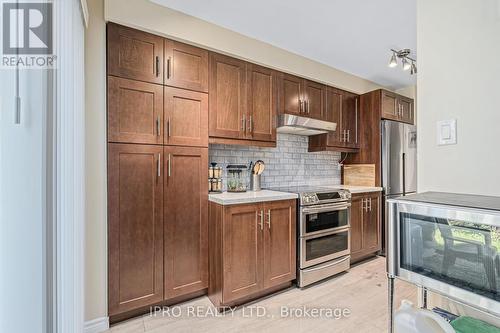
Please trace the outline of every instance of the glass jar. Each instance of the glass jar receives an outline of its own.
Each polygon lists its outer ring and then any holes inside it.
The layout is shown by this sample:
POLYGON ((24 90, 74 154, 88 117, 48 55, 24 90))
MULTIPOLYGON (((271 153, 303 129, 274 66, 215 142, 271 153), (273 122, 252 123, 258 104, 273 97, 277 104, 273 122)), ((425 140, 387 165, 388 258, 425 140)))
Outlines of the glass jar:
POLYGON ((247 188, 248 178, 248 171, 246 165, 228 165, 227 168, 227 184, 226 182, 228 192, 246 192, 247 188))

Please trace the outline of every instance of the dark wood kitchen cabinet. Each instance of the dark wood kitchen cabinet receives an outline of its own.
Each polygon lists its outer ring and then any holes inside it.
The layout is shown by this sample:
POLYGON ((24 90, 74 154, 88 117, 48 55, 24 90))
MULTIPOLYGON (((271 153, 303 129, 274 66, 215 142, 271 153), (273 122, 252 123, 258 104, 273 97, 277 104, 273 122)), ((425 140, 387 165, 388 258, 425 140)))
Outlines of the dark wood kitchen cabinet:
POLYGON ((381 194, 378 192, 371 193, 353 194, 351 210, 351 262, 356 262, 376 254, 381 248, 381 194))
POLYGON ((208 288, 208 185, 207 180, 208 148, 178 147, 164 147, 163 179, 164 177, 164 218, 165 278, 164 282, 165 294, 165 300, 188 294, 208 288))
POLYGON ((309 137, 309 151, 329 151, 327 150, 346 152, 358 152, 360 147, 359 136, 359 121, 360 117, 359 108, 359 96, 355 94, 328 87, 326 94, 325 120, 333 121, 337 123, 336 131, 325 134, 314 135, 309 137))
POLYGON ((120 77, 160 84, 163 84, 164 39, 162 37, 119 25, 112 23, 107 23, 107 74, 120 77))
POLYGON ((165 40, 165 62, 164 66, 165 70, 165 85, 191 90, 203 92, 208 92, 208 51, 197 47, 171 40, 165 40))
POLYGON ((218 143, 248 144, 255 145, 275 146, 276 136, 277 80, 276 71, 219 54, 210 53, 210 64, 209 137, 212 138, 211 142, 218 143))
POLYGON ((168 145, 193 146, 208 147, 208 94, 188 90, 169 87, 165 87, 164 94, 164 116, 165 120, 164 129, 164 143, 168 145))
POLYGON ((209 82, 209 137, 236 139, 244 139, 245 135, 247 107, 246 88, 246 62, 216 53, 210 53, 209 82))
POLYGON ((108 142, 159 144, 163 144, 163 86, 139 81, 108 76, 107 85, 108 142))
POLYGON ((120 144, 111 143, 108 146, 108 307, 109 315, 112 316, 162 301, 164 280, 163 265, 164 256, 163 247, 163 193, 164 175, 159 168, 163 157, 163 147, 152 145, 120 144))
POLYGON ((224 206, 211 202, 209 207, 210 270, 209 297, 215 306, 227 306, 239 304, 289 286, 296 276, 296 204, 294 199, 281 201, 224 206))
POLYGON ((326 86, 322 84, 294 76, 289 74, 281 73, 279 85, 280 111, 281 114, 286 114, 299 115, 306 117, 324 120, 326 116, 325 111, 325 106, 326 86))
POLYGON ((389 91, 384 90, 375 91, 380 95, 380 107, 379 105, 381 116, 382 118, 392 120, 414 124, 414 103, 413 99, 403 96, 397 94, 389 91))
POLYGON ((247 116, 246 137, 252 140, 276 142, 276 126, 277 104, 277 75, 276 71, 260 66, 248 63, 247 66, 247 95, 248 99, 247 116))

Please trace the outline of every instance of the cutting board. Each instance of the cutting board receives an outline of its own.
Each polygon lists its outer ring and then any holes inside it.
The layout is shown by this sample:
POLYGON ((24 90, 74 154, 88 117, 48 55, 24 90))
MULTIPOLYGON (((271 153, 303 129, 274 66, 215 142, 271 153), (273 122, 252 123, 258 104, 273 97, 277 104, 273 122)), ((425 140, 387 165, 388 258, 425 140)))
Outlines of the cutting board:
POLYGON ((344 165, 344 185, 363 186, 371 186, 371 187, 375 186, 375 164, 352 164, 348 165, 344 165))

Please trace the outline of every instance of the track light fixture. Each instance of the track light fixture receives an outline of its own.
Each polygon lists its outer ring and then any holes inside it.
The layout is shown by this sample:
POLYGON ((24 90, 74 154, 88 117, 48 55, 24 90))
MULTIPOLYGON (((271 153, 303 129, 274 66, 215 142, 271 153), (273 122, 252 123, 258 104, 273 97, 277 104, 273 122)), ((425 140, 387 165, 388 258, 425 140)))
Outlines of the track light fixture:
POLYGON ((404 71, 410 70, 410 74, 412 75, 417 73, 416 60, 408 56, 412 53, 410 49, 406 49, 398 50, 391 49, 392 53, 388 66, 392 68, 397 66, 398 62, 397 63, 397 58, 400 58, 401 60, 402 67, 404 71))

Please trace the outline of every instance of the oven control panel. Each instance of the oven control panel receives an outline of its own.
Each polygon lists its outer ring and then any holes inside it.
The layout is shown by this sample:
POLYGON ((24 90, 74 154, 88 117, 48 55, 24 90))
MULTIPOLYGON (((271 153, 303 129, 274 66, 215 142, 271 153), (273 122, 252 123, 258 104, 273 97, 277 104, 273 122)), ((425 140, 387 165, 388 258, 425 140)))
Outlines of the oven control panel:
POLYGON ((303 205, 307 205, 319 203, 319 200, 316 194, 317 193, 303 193, 301 197, 301 204, 303 205))
POLYGON ((347 190, 340 189, 335 191, 327 192, 310 192, 301 194, 301 205, 311 205, 325 203, 331 203, 336 202, 347 201, 351 200, 351 193, 347 190))

